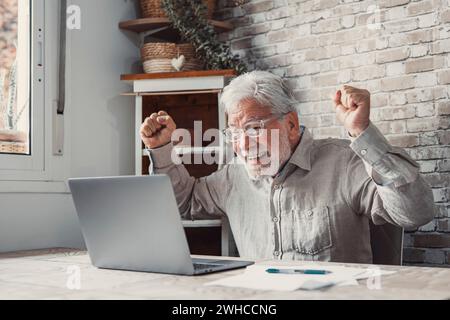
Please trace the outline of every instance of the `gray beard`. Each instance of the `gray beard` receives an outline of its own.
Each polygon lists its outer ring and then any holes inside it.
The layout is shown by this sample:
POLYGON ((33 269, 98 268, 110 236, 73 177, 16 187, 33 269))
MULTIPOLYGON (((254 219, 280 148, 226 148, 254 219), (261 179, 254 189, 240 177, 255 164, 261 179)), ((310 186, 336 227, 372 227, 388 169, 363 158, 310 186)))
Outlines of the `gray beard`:
MULTIPOLYGON (((244 164, 246 170, 250 180, 255 181, 261 181, 274 176, 279 173, 280 170, 284 165, 290 158, 292 154, 291 148, 289 143, 288 134, 284 129, 280 134, 279 141, 280 141, 279 148, 278 153, 279 151, 279 159, 276 167, 274 168, 276 172, 272 174, 265 174, 264 172, 266 166, 259 166, 256 170, 250 168, 247 164, 243 158, 239 157, 240 162, 244 164)), ((267 166, 268 167, 272 165, 270 162, 267 166)))

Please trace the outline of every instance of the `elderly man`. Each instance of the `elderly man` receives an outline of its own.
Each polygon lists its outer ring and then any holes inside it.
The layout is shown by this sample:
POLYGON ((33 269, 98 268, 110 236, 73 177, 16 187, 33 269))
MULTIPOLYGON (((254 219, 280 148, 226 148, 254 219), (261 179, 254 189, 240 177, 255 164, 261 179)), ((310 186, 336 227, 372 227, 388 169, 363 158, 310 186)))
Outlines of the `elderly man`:
POLYGON ((314 140, 309 132, 300 125, 292 94, 282 79, 268 72, 255 71, 236 78, 224 90, 220 101, 228 116, 227 139, 243 165, 229 164, 210 176, 198 179, 191 177, 183 165, 175 165, 171 159, 172 148, 171 135, 177 127, 170 115, 162 111, 147 118, 141 128, 141 137, 147 147, 151 163, 151 174, 167 174, 171 177, 181 215, 192 219, 227 215, 240 255, 247 258, 262 259, 313 260, 372 263, 369 219, 376 225, 388 223, 408 229, 416 228, 433 220, 435 209, 431 190, 419 173, 419 166, 404 150, 390 145, 380 132, 370 121, 370 95, 368 91, 347 86, 337 92, 334 101, 337 116, 347 131, 351 141, 335 139, 314 140))

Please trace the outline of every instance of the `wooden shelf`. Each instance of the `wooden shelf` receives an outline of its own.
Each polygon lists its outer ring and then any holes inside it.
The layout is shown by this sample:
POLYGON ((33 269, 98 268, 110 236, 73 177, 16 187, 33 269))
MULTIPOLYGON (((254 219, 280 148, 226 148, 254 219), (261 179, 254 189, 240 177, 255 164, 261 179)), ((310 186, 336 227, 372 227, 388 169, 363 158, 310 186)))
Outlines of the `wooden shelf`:
POLYGON ((121 93, 121 96, 150 96, 169 95, 178 95, 199 94, 207 94, 211 93, 216 94, 220 92, 221 90, 216 89, 212 89, 210 90, 198 90, 184 91, 164 92, 139 92, 141 93, 129 92, 121 93))
POLYGON ((211 70, 189 71, 171 72, 159 73, 137 74, 127 74, 121 75, 121 80, 124 81, 149 80, 154 79, 184 78, 204 77, 213 76, 217 76, 232 77, 236 76, 236 71, 232 69, 228 69, 224 70, 211 70))
MULTIPOLYGON (((223 148, 219 147, 191 147, 187 146, 185 147, 174 147, 175 151, 177 155, 196 154, 200 154, 217 153, 224 152, 223 148)), ((142 153, 143 156, 147 156, 147 153, 145 149, 144 150, 143 148, 142 153)))
MULTIPOLYGON (((143 18, 141 19, 137 19, 125 21, 119 23, 119 28, 133 32, 140 33, 161 28, 167 27, 171 29, 171 30, 168 29, 163 32, 172 31, 176 31, 172 29, 168 18, 143 18)), ((213 20, 209 20, 209 22, 216 30, 216 32, 224 32, 232 30, 233 26, 229 23, 221 21, 213 20)))
POLYGON ((183 227, 188 228, 197 228, 216 227, 221 227, 222 225, 222 221, 220 220, 197 220, 193 221, 189 220, 182 220, 183 227))

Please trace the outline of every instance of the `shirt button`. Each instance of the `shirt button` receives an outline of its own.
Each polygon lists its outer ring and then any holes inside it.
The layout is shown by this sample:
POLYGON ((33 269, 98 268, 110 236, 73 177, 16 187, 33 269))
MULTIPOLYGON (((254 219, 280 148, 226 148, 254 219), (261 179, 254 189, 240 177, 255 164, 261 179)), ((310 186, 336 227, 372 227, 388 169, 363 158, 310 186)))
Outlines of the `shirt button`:
POLYGON ((281 188, 281 186, 277 184, 278 185, 274 185, 274 189, 276 190, 281 188))
POLYGON ((273 220, 273 222, 277 223, 279 221, 278 217, 274 217, 273 220))
POLYGON ((278 251, 274 251, 273 255, 274 253, 274 256, 278 257, 280 254, 280 252, 278 251))
POLYGON ((361 151, 361 155, 365 156, 367 153, 367 149, 362 149, 361 151))

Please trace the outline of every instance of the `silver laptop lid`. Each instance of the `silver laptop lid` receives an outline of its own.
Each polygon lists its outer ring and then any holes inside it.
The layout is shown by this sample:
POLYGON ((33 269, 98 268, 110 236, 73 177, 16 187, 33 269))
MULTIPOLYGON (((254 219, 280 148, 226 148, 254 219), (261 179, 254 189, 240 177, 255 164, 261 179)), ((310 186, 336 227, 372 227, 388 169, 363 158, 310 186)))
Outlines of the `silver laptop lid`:
POLYGON ((82 231, 92 263, 97 267, 126 270, 156 272, 179 274, 193 274, 193 267, 186 238, 169 177, 165 175, 153 175, 153 176, 70 179, 69 183, 82 231))

